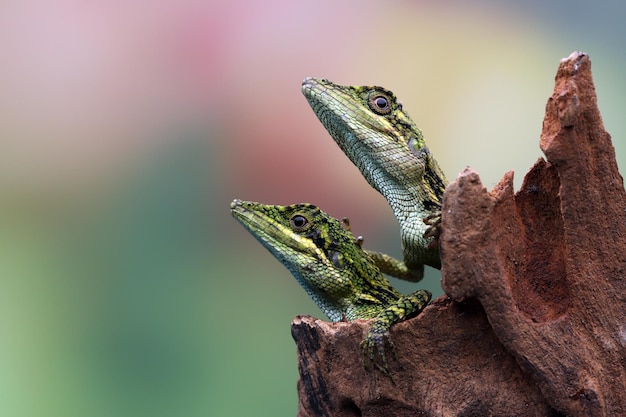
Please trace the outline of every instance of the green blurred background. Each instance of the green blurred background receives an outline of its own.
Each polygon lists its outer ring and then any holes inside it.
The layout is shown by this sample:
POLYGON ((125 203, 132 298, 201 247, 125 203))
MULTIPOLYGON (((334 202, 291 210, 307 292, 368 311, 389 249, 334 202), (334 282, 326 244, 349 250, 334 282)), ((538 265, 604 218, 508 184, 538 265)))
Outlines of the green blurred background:
MULTIPOLYGON (((325 77, 343 84, 379 84, 393 90, 422 129, 437 159, 451 180, 468 164, 478 171, 489 189, 511 168, 516 171, 516 186, 540 154, 538 144, 545 103, 551 92, 559 60, 577 49, 591 54, 599 104, 607 130, 612 134, 621 167, 626 164, 624 137, 626 34, 623 2, 517 1, 300 1, 230 2, 179 0, 128 2, 25 1, 0 4, 0 356, 0 416, 294 416, 297 410, 297 362, 289 324, 297 313, 324 317, 287 271, 229 216, 229 202, 236 198, 279 204, 311 201, 337 217, 349 216, 355 233, 364 235, 367 247, 399 255, 398 228, 384 200, 370 188, 327 135, 299 91, 304 76, 325 77)), ((404 291, 425 287, 440 295, 439 272, 431 270, 420 285, 397 284, 404 291)))

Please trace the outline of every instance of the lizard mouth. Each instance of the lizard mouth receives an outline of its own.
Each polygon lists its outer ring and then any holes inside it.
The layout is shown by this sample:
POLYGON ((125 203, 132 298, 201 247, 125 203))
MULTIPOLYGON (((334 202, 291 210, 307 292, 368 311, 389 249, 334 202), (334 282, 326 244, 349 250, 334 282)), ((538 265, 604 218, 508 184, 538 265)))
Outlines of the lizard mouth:
POLYGON ((354 132, 359 130, 357 124, 366 123, 358 114, 349 114, 341 109, 350 108, 349 103, 353 100, 346 95, 334 91, 333 95, 329 91, 334 84, 328 80, 309 77, 303 81, 301 90, 319 120, 343 152, 362 173, 370 185, 379 191, 378 177, 387 175, 378 158, 363 158, 362 155, 377 155, 387 153, 374 150, 380 143, 373 140, 368 136, 358 137, 354 132))

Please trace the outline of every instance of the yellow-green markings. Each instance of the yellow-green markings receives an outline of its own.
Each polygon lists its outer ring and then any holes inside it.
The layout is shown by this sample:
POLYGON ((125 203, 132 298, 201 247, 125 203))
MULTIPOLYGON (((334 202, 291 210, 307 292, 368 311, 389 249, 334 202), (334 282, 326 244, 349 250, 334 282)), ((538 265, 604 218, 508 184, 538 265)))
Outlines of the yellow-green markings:
POLYGON ((388 331, 392 325, 418 313, 428 304, 432 294, 424 289, 404 296, 392 287, 373 260, 343 223, 310 204, 299 204, 287 206, 268 205, 238 200, 231 202, 231 213, 252 235, 289 269, 296 279, 322 310, 332 321, 364 319, 374 319, 373 324, 361 344, 366 367, 370 370, 374 366, 389 376, 387 357, 385 353, 386 344, 392 349, 388 331))

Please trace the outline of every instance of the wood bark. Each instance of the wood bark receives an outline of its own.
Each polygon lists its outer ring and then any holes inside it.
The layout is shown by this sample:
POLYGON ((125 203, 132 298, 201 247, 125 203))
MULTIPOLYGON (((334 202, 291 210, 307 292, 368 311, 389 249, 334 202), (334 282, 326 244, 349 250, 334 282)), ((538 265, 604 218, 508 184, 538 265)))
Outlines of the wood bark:
POLYGON ((299 356, 299 416, 626 416, 626 195, 609 133, 605 132, 597 105, 589 57, 577 51, 559 63, 554 92, 547 102, 540 145, 547 159, 540 159, 526 175, 521 190, 514 194, 511 171, 488 193, 476 173, 467 168, 447 189, 444 195, 441 233, 442 285, 446 294, 433 302, 421 315, 393 326, 390 333, 398 357, 389 364, 396 384, 378 373, 364 371, 359 345, 369 326, 367 322, 330 323, 308 317, 297 317, 291 325, 299 356))

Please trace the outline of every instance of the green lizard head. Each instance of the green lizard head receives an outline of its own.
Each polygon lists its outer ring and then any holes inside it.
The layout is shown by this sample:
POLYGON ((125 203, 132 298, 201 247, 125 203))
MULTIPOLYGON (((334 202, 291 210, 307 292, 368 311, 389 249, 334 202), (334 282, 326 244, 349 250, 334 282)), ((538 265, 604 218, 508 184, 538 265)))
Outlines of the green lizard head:
POLYGON ((356 241, 350 231, 345 229, 340 221, 325 213, 312 204, 297 204, 288 206, 268 205, 238 200, 231 202, 231 213, 250 233, 282 263, 286 266, 309 295, 331 320, 336 321, 346 318, 350 320, 374 317, 380 311, 381 307, 398 298, 399 294, 391 286, 374 263, 356 241))
POLYGON ((389 196, 407 192, 412 193, 411 197, 418 204, 423 204, 426 210, 432 210, 439 207, 446 182, 445 177, 427 146, 421 131, 405 111, 392 92, 384 88, 375 86, 342 86, 324 79, 306 78, 302 85, 302 91, 316 115, 343 151, 359 169, 368 182, 392 203, 389 196))

